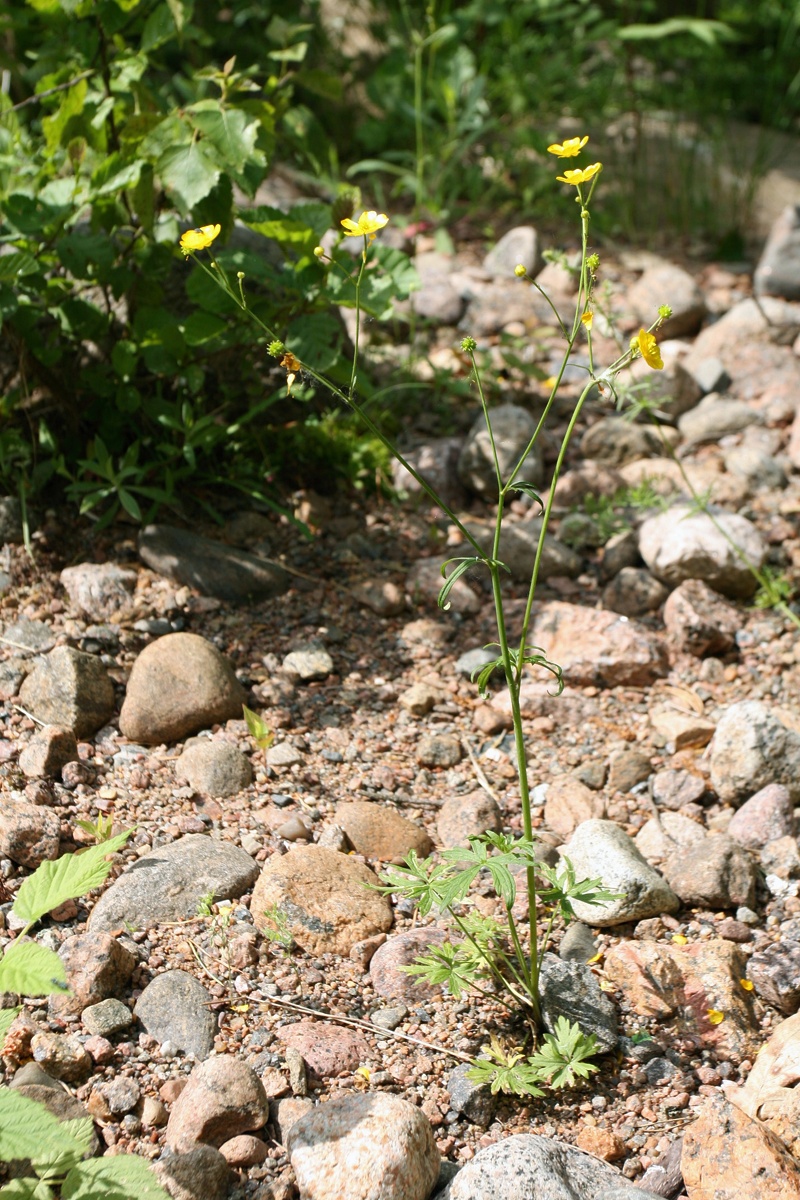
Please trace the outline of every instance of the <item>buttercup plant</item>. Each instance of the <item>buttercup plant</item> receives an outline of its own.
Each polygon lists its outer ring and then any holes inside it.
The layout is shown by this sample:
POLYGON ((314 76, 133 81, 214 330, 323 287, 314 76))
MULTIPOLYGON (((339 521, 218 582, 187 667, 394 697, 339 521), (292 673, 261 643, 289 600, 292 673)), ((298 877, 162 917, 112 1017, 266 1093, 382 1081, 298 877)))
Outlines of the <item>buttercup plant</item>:
MULTIPOLYGON (((595 364, 592 332, 599 258, 589 251, 590 206, 603 166, 597 162, 565 170, 557 179, 575 189, 580 210, 581 242, 577 298, 572 322, 565 322, 535 280, 529 281, 548 301, 565 342, 561 365, 547 384, 549 393, 533 435, 509 473, 504 478, 495 443, 491 416, 476 359, 477 341, 468 335, 460 344, 469 361, 488 432, 496 477, 497 506, 491 546, 485 550, 458 516, 395 447, 360 404, 357 392, 361 290, 374 273, 370 258, 371 243, 390 218, 371 210, 341 221, 344 237, 363 237, 363 250, 355 267, 335 250, 314 252, 323 268, 342 271, 354 291, 356 315, 353 359, 348 387, 342 387, 296 358, 248 306, 241 278, 235 288, 215 262, 208 266, 196 257, 196 242, 214 239, 213 225, 183 236, 182 249, 203 266, 249 317, 258 322, 270 340, 269 350, 289 370, 289 388, 298 373, 307 373, 357 414, 439 507, 459 532, 469 552, 443 563, 439 606, 447 610, 452 589, 467 571, 486 570, 490 579, 497 633, 497 657, 473 674, 482 695, 494 671, 501 672, 508 687, 522 815, 522 837, 488 832, 424 862, 411 852, 404 866, 391 867, 384 875, 383 890, 412 900, 422 917, 435 910, 449 914, 455 937, 421 957, 408 970, 459 995, 475 991, 490 995, 505 1007, 525 1015, 536 1039, 544 1030, 539 983, 542 959, 556 919, 571 920, 574 900, 599 905, 615 897, 597 880, 578 880, 568 860, 556 869, 537 861, 520 693, 528 669, 543 669, 553 677, 556 695, 564 688, 561 668, 530 642, 529 633, 543 552, 558 483, 570 441, 585 403, 594 392, 613 400, 617 374, 639 356, 655 371, 663 367, 655 333, 671 310, 664 305, 649 328, 643 327, 610 365, 600 371, 595 364), (519 636, 512 644, 506 618, 502 582, 506 568, 499 555, 505 509, 516 494, 526 494, 541 510, 540 532, 519 636), (574 347, 585 338, 588 360, 587 379, 569 417, 553 471, 546 505, 523 474, 525 462, 548 422, 574 347), (489 875, 500 903, 501 917, 480 915, 470 907, 470 891, 477 877, 489 875), (527 929, 520 927, 514 913, 518 877, 525 878, 528 901, 527 929)), ((535 1094, 539 1081, 560 1087, 597 1069, 586 1061, 596 1050, 594 1039, 564 1019, 551 1029, 534 1054, 504 1050, 495 1038, 475 1065, 476 1078, 489 1080, 493 1088, 535 1094)), ((589 140, 586 136, 551 145, 549 151, 559 158, 575 159, 589 140)), ((524 287, 527 273, 521 264, 514 272, 524 287)))

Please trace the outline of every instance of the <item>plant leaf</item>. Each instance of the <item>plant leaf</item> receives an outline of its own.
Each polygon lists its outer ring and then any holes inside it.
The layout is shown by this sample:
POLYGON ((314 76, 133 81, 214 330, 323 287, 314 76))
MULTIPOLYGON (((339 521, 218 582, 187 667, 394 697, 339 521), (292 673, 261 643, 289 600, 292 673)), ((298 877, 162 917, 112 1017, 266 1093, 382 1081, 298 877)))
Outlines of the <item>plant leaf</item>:
MULTIPOLYGON (((47 1147, 46 1157, 49 1162, 65 1162, 69 1167, 79 1159, 84 1151, 83 1142, 76 1139, 70 1131, 40 1103, 22 1095, 15 1090, 3 1088, 0 1092, 0 1160, 30 1159, 35 1167, 42 1158, 43 1147, 47 1147)), ((91 1121, 88 1117, 85 1122, 91 1127, 91 1121)))
POLYGON ((12 911, 16 917, 30 925, 69 899, 77 898, 100 886, 106 878, 111 868, 110 856, 124 845, 130 835, 130 831, 125 831, 107 841, 78 853, 64 855, 54 861, 45 861, 20 886, 12 911))
POLYGON ((134 1197, 138 1200, 170 1200, 169 1195, 160 1184, 152 1169, 145 1159, 133 1155, 123 1154, 118 1156, 89 1159, 74 1166, 63 1183, 61 1191, 62 1200, 130 1200, 134 1197))
POLYGON ((28 996, 43 996, 67 990, 64 962, 54 951, 32 941, 18 940, 9 947, 0 962, 0 991, 17 993, 28 996))

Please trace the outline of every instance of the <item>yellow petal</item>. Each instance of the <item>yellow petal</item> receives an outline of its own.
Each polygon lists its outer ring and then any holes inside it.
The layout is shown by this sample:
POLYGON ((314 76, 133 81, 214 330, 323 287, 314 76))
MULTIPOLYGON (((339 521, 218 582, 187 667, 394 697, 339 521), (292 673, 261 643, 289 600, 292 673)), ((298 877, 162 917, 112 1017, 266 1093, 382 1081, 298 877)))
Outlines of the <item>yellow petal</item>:
POLYGON ((354 1071, 355 1075, 363 1077, 368 1082, 371 1077, 371 1071, 367 1066, 362 1066, 358 1068, 354 1071))
POLYGON ((655 336, 643 328, 639 332, 636 341, 643 360, 653 369, 663 369, 663 360, 655 336))
POLYGON ((578 137, 567 139, 562 143, 555 143, 547 148, 548 152, 558 156, 559 158, 576 156, 588 141, 588 134, 582 138, 578 137))
POLYGON ((688 939, 683 935, 677 934, 673 934, 671 940, 674 944, 681 945, 687 945, 688 939))
POLYGON ((709 1009, 706 1014, 709 1023, 714 1026, 718 1025, 725 1019, 725 1015, 721 1010, 709 1009))
POLYGON ((587 965, 595 964, 601 961, 603 957, 603 952, 601 951, 586 961, 587 965))
POLYGON ((744 990, 749 992, 753 990, 754 986, 753 982, 745 978, 739 980, 741 986, 744 990))
POLYGON ((586 329, 589 330, 592 328, 593 320, 593 311, 588 311, 583 313, 581 317, 581 321, 586 329))

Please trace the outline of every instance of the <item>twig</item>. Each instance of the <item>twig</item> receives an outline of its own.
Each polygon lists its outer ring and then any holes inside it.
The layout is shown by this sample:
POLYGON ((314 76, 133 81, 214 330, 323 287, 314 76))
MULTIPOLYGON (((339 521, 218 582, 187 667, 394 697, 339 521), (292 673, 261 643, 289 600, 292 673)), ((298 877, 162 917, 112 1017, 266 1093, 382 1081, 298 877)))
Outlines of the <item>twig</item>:
POLYGON ((480 766, 466 737, 461 739, 463 745, 467 752, 479 783, 495 802, 500 807, 502 807, 499 795, 494 790, 489 783, 484 772, 480 766))
POLYGON ((83 80, 91 76, 94 72, 91 70, 87 70, 70 80, 30 96, 24 100, 15 104, 4 110, 6 112, 16 111, 49 96, 72 87, 83 80))
POLYGON ((25 716, 36 724, 42 727, 46 726, 47 723, 37 718, 31 713, 18 704, 14 704, 10 706, 25 716))
POLYGON ((32 647, 15 641, 2 636, 0 636, 0 643, 2 643, 27 652, 29 654, 35 654, 36 652, 32 647))

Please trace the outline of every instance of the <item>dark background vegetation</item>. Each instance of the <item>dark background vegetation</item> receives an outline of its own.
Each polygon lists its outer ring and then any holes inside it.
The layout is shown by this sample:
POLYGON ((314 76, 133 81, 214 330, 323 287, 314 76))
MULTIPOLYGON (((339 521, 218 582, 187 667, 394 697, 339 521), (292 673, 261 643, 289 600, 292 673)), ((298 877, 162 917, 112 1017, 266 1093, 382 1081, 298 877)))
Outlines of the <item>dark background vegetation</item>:
MULTIPOLYGON (((187 516, 198 504, 214 517, 232 501, 279 506, 292 486, 375 485, 385 466, 379 447, 305 380, 287 398, 284 373, 266 353, 266 339, 176 247, 181 229, 220 221, 219 261, 231 272, 244 271, 252 307, 304 362, 338 380, 347 378, 349 345, 336 306, 352 303, 352 294, 314 259, 313 248, 344 214, 375 206, 391 213, 394 227, 421 226, 446 250, 456 238, 492 239, 520 219, 568 229, 571 197, 554 188, 545 146, 557 137, 589 131, 592 152, 608 166, 596 221, 597 237, 674 246, 692 238, 712 257, 743 257, 751 248, 748 203, 774 137, 797 137, 800 108, 800 3, 783 0, 604 0, 473 0, 467 3, 354 0, 353 5, 235 0, 226 6, 171 0, 18 0, 0 15, 0 490, 37 503, 46 494, 107 522, 123 512, 137 522, 160 510, 187 516), (303 202, 281 212, 262 185, 274 171, 288 173, 303 202), (747 157, 740 122, 757 128, 747 157)), ((391 430, 399 412, 438 411, 447 381, 385 394, 362 372, 363 397, 391 430)), ((382 284, 367 297, 367 315, 384 319, 414 283, 403 251, 381 248, 382 284)))

